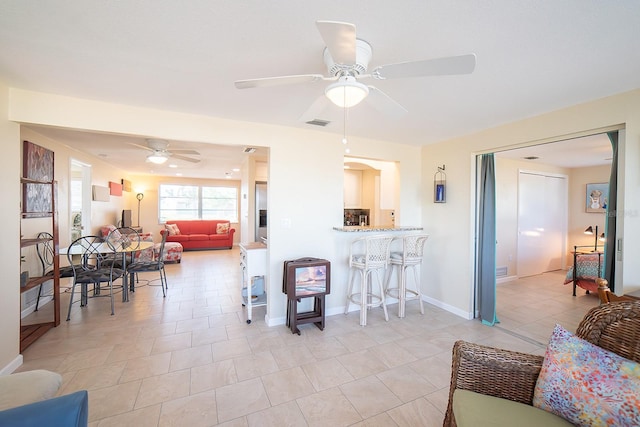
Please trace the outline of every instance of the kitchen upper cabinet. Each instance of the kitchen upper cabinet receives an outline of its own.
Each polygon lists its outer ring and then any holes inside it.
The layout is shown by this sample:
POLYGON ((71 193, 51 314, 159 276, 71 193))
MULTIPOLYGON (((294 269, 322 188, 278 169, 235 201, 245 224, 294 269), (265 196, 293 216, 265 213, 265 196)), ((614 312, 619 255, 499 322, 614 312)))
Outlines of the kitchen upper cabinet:
POLYGON ((344 208, 362 208, 362 171, 358 170, 344 170, 344 208))

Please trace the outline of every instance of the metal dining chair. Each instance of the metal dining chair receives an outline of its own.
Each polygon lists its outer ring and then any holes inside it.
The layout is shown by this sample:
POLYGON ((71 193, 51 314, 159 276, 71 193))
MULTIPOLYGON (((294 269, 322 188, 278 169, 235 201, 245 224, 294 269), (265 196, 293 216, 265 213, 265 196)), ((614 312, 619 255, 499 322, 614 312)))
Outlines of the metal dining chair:
MULTIPOLYGON (((36 252, 41 264, 41 277, 49 276, 53 279, 53 262, 55 256, 52 243, 53 241, 53 237, 51 233, 47 232, 40 232, 37 236, 38 242, 36 245, 36 252)), ((70 266, 59 266, 59 277, 64 278, 73 277, 73 268, 70 266)), ((39 305, 44 283, 39 286, 39 287, 35 310, 38 311, 39 305)))
POLYGON ((168 233, 162 233, 162 238, 157 259, 152 261, 144 260, 135 260, 126 266, 126 273, 130 275, 134 275, 138 276, 138 273, 156 271, 159 273, 161 286, 162 287, 163 297, 166 297, 166 290, 168 289, 164 262, 164 249, 168 233))
POLYGON ((116 252, 108 245, 104 241, 100 236, 83 236, 73 242, 69 247, 67 251, 67 256, 73 270, 73 282, 67 318, 66 321, 70 320, 71 309, 74 302, 74 296, 77 284, 81 289, 80 303, 81 307, 87 305, 89 296, 88 291, 89 285, 94 285, 94 291, 93 297, 109 296, 111 301, 111 315, 115 312, 114 308, 113 281, 123 276, 124 271, 115 266, 116 256, 116 252), (109 291, 109 295, 102 295, 100 291, 102 283, 106 283, 109 291), (73 264, 73 258, 79 255, 80 262, 77 264, 73 264))
MULTIPOLYGON (((106 242, 115 252, 117 248, 126 248, 130 249, 129 256, 130 260, 133 261, 136 251, 140 246, 141 239, 139 233, 134 229, 130 227, 120 227, 113 230, 104 238, 106 242)), ((123 269, 123 262, 116 257, 115 262, 115 267, 123 269)))

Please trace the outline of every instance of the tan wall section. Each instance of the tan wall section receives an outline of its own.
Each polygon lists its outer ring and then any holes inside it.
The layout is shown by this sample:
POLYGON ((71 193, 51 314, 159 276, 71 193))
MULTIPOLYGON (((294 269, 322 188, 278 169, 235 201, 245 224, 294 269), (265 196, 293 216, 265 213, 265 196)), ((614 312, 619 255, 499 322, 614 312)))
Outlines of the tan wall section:
POLYGON ((0 209, 0 220, 3 225, 3 236, 4 244, 0 245, 0 264, 4 279, 0 288, 0 344, 0 374, 9 373, 21 363, 19 355, 20 301, 20 248, 18 243, 20 236, 20 191, 19 178, 22 172, 20 160, 21 147, 19 131, 19 126, 6 120, 9 97, 9 89, 0 81, 0 137, 3 159, 11 159, 11 161, 1 161, 0 174, 0 182, 2 182, 2 193, 3 209, 0 209))
MULTIPOLYGON (((425 287, 426 294, 446 308, 461 314, 473 314, 474 265, 475 177, 475 158, 477 154, 529 144, 566 139, 572 135, 582 135, 586 132, 597 133, 603 129, 624 126, 626 139, 621 155, 621 179, 619 183, 620 211, 624 221, 624 260, 640 259, 640 241, 634 237, 640 235, 640 175, 640 92, 636 90, 509 124, 462 137, 423 147, 422 161, 424 171, 435 170, 438 164, 446 163, 448 192, 446 204, 435 204, 428 200, 423 206, 423 223, 432 236, 426 257, 423 280, 428 277, 429 285, 425 287)), ((628 261, 623 268, 623 291, 627 292, 640 287, 640 264, 628 261)), ((425 187, 432 184, 428 178, 422 182, 425 187)))

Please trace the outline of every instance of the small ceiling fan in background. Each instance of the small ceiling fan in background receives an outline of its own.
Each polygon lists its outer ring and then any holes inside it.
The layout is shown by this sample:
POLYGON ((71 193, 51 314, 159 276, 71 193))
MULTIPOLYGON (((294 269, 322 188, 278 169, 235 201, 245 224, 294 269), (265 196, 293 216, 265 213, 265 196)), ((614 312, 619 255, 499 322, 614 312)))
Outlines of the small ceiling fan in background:
POLYGON ((168 150, 169 142, 161 139, 148 138, 150 139, 146 139, 147 146, 132 143, 133 146, 147 150, 152 152, 147 157, 147 161, 157 164, 163 164, 170 158, 196 163, 200 162, 200 159, 183 156, 186 155, 200 155, 200 153, 194 150, 189 149, 185 150, 168 150))
POLYGON ((319 81, 328 81, 333 82, 326 87, 324 96, 320 96, 302 116, 301 121, 312 120, 316 114, 326 108, 329 100, 341 108, 349 108, 364 100, 374 108, 383 113, 392 116, 398 116, 408 112, 405 108, 374 86, 362 84, 359 80, 372 79, 380 80, 428 76, 469 74, 474 71, 476 60, 475 54, 471 54, 390 64, 377 66, 368 74, 368 68, 372 55, 371 45, 363 40, 356 38, 356 29, 354 24, 330 21, 317 21, 316 25, 326 45, 323 54, 324 63, 327 67, 327 75, 319 74, 309 74, 239 80, 234 83, 237 89, 268 87, 293 84, 311 83, 319 81))

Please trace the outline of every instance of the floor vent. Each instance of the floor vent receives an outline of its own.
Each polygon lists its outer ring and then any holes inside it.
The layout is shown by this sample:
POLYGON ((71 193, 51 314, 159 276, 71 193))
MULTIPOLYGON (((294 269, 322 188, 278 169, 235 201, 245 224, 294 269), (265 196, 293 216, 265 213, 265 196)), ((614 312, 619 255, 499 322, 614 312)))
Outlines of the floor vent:
POLYGON ((328 125, 331 122, 324 120, 318 119, 314 119, 306 122, 307 124, 324 127, 328 125))
POLYGON ((507 266, 503 266, 501 267, 497 267, 496 270, 496 277, 503 277, 507 276, 507 272, 508 270, 507 266))

